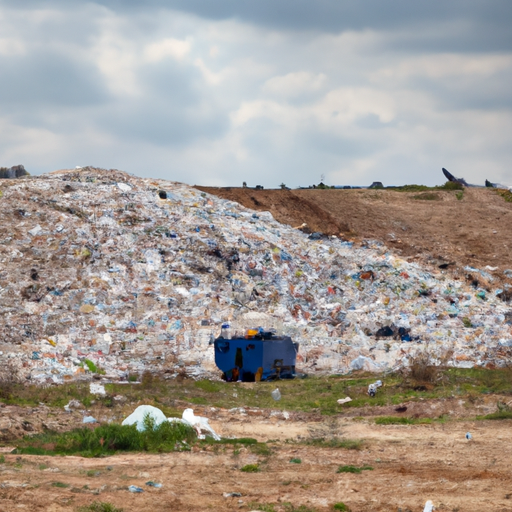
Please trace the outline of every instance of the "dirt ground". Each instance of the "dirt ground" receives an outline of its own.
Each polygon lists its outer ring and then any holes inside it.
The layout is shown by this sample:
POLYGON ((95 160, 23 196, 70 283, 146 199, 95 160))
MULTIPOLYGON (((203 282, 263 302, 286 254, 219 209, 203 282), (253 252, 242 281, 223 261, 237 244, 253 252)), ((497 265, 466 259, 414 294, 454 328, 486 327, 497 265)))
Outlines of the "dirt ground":
MULTIPOLYGON (((35 510, 57 512, 72 511, 96 501, 111 503, 127 512, 234 510, 249 511, 273 503, 275 512, 296 509, 322 511, 333 510, 334 503, 343 502, 354 512, 384 511, 421 512, 427 499, 433 500, 436 510, 457 511, 482 510, 512 512, 512 444, 510 440, 510 421, 471 421, 467 419, 496 409, 496 402, 504 397, 488 396, 468 403, 457 398, 409 403, 406 415, 437 416, 450 413, 450 421, 425 425, 376 425, 370 414, 394 414, 392 407, 361 410, 340 408, 340 414, 332 417, 258 409, 229 411, 204 407, 196 409, 196 414, 207 415, 213 428, 224 437, 252 437, 267 443, 271 454, 257 454, 242 446, 236 453, 231 445, 193 447, 191 452, 160 454, 127 454, 98 459, 75 457, 32 456, 11 454, 8 447, 2 448, 5 461, 0 464, 0 511, 35 510), (361 451, 302 444, 306 439, 334 436, 344 439, 364 440, 361 451), (339 465, 370 466, 374 470, 365 470, 358 474, 337 472, 339 465), (258 473, 242 473, 241 468, 248 464, 261 464, 258 473), (129 493, 130 484, 145 489, 141 494, 129 493), (146 486, 146 481, 162 483, 161 489, 146 486), (466 431, 472 432, 473 440, 465 440, 466 431), (289 462, 292 458, 301 460, 301 464, 289 462)), ((3 417, 13 418, 24 411, 3 408, 3 417)), ((50 414, 58 424, 67 415, 54 410, 50 414)), ((66 417, 79 417, 77 412, 66 417)))
POLYGON ((464 273, 462 269, 467 265, 482 269, 487 266, 499 268, 490 272, 505 282, 512 282, 509 277, 502 275, 503 270, 512 268, 511 250, 512 244, 512 203, 507 202, 492 189, 478 188, 468 188, 464 190, 462 199, 458 200, 455 191, 400 192, 388 190, 355 189, 349 190, 342 189, 262 190, 229 187, 225 188, 197 187, 201 190, 240 203, 246 207, 261 211, 270 211, 278 221, 297 227, 305 223, 312 232, 319 232, 329 235, 341 235, 345 238, 359 242, 365 239, 380 240, 394 252, 411 261, 416 261, 429 265, 449 264, 447 271, 464 273))

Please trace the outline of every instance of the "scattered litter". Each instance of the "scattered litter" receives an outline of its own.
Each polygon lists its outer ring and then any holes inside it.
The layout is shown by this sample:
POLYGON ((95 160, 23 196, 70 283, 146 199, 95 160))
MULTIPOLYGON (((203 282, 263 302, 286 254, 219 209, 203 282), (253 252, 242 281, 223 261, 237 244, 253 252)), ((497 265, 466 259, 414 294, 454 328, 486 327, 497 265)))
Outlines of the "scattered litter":
POLYGON ((97 420, 92 416, 84 416, 82 422, 84 424, 97 423, 97 420))
POLYGON ((465 435, 465 437, 468 441, 472 439, 472 434, 469 432, 468 431, 465 435))
POLYGON ((100 395, 105 396, 106 394, 105 388, 103 384, 98 383, 90 382, 89 389, 90 387, 90 393, 96 395, 100 395))
POLYGON ((145 483, 145 485, 156 488, 162 488, 162 484, 160 483, 156 483, 152 481, 149 481, 145 483))
POLYGON ((37 236, 38 234, 42 232, 42 229, 40 225, 37 225, 32 229, 27 232, 33 237, 37 236))
POLYGON ((78 400, 74 399, 72 399, 64 406, 64 410, 67 412, 71 412, 71 409, 83 408, 83 407, 82 403, 78 400))
POLYGON ((271 394, 272 398, 276 401, 279 401, 281 398, 281 393, 279 389, 280 388, 277 388, 271 392, 271 394))
POLYGON ((352 398, 348 397, 344 397, 346 398, 336 400, 338 401, 336 402, 341 405, 352 401, 352 398))
POLYGON ((434 506, 432 501, 430 500, 428 500, 425 505, 424 510, 423 512, 433 512, 434 510, 434 506))
POLYGON ((182 419, 194 428, 198 434, 198 436, 201 436, 201 431, 205 431, 209 433, 214 439, 218 441, 221 439, 211 427, 209 424, 209 420, 205 417, 197 416, 194 415, 193 409, 188 408, 184 410, 182 415, 182 419))
POLYGON ((141 493, 145 491, 141 488, 134 485, 130 485, 128 488, 129 491, 133 493, 141 493))
POLYGON ((222 494, 224 498, 237 497, 241 497, 242 495, 241 493, 237 492, 229 492, 231 493, 226 492, 222 494))
POLYGON ((375 397, 376 393, 378 388, 382 386, 382 382, 381 380, 377 380, 376 382, 369 385, 368 388, 368 395, 371 397, 375 397))

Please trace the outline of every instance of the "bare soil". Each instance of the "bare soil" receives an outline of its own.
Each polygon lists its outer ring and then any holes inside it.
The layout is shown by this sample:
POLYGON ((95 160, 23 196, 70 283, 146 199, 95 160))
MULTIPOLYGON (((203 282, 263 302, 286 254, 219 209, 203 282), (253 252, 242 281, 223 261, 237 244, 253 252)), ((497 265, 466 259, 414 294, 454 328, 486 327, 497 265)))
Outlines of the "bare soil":
MULTIPOLYGON (((11 454, 4 448, 5 463, 0 463, 0 510, 71 511, 95 501, 111 503, 125 511, 148 511, 253 510, 260 506, 273 504, 275 511, 290 511, 290 502, 296 509, 322 511, 333 510, 333 504, 343 502, 353 511, 422 511, 426 500, 431 499, 438 510, 455 511, 482 510, 512 512, 512 445, 510 441, 510 421, 475 421, 467 419, 496 410, 496 402, 504 397, 488 396, 466 401, 454 399, 411 402, 405 415, 437 418, 441 414, 450 414, 449 422, 426 425, 376 425, 371 414, 397 414, 392 407, 360 410, 340 408, 339 416, 330 417, 292 412, 287 420, 282 412, 259 409, 229 411, 207 407, 196 409, 196 414, 207 415, 213 428, 223 436, 250 437, 267 442, 271 454, 254 454, 249 447, 240 447, 236 453, 231 445, 193 446, 191 452, 160 454, 126 454, 98 459, 75 457, 32 456, 11 454), (303 444, 308 439, 333 437, 365 440, 360 451, 303 444), (374 468, 360 473, 336 473, 342 465, 367 466, 374 468), (248 464, 259 464, 260 472, 246 473, 240 469, 248 464), (129 493, 130 484, 145 489, 141 494, 129 493), (145 485, 149 480, 163 484, 159 490, 145 485), (472 441, 464 439, 467 431, 472 432, 472 441), (240 493, 242 496, 225 496, 225 493, 240 493), (292 458, 301 460, 300 464, 289 462, 292 458)), ((50 414, 59 425, 80 414, 53 410, 50 414)), ((27 418, 26 410, 2 409, 4 417, 16 418, 17 413, 27 418)))
POLYGON ((199 190, 238 202, 248 208, 261 211, 270 211, 278 221, 296 227, 306 224, 309 231, 338 236, 361 243, 364 239, 374 239, 382 242, 394 252, 409 260, 428 265, 448 264, 447 272, 464 273, 465 265, 483 269, 487 266, 499 268, 490 272, 506 282, 512 281, 502 274, 503 270, 512 268, 511 248, 512 244, 512 203, 507 202, 492 189, 478 188, 465 188, 461 200, 457 199, 457 191, 400 192, 389 190, 357 189, 346 190, 341 189, 258 190, 247 188, 221 188, 196 186, 199 190))

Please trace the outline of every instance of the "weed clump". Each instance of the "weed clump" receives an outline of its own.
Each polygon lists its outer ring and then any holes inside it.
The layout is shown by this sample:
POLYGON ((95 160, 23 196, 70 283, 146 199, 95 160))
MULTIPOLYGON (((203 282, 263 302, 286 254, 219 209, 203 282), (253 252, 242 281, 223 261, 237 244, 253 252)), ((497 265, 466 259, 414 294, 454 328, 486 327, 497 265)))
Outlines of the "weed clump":
POLYGON ((260 468, 258 464, 250 464, 243 466, 241 469, 242 472, 252 473, 259 472, 260 470, 260 468))
POLYGON ((342 502, 338 502, 333 505, 333 509, 336 511, 346 512, 350 512, 350 510, 348 506, 342 502))
POLYGON ((439 376, 439 368, 433 364, 432 358, 428 352, 423 352, 412 358, 411 358, 409 366, 409 376, 414 386, 423 386, 427 388, 432 388, 437 381, 439 376))

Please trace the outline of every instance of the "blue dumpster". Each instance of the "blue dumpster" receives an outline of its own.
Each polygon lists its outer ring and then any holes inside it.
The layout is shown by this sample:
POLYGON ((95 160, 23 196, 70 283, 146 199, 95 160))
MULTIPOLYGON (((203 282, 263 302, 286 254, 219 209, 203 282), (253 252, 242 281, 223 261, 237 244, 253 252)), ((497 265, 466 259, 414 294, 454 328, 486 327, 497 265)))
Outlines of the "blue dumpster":
POLYGON ((260 333, 254 336, 238 337, 231 339, 220 337, 214 340, 215 360, 216 365, 223 373, 223 380, 251 382, 262 380, 270 380, 282 378, 294 378, 295 372, 296 356, 300 345, 292 341, 291 337, 283 336, 276 336, 270 333, 260 333))

